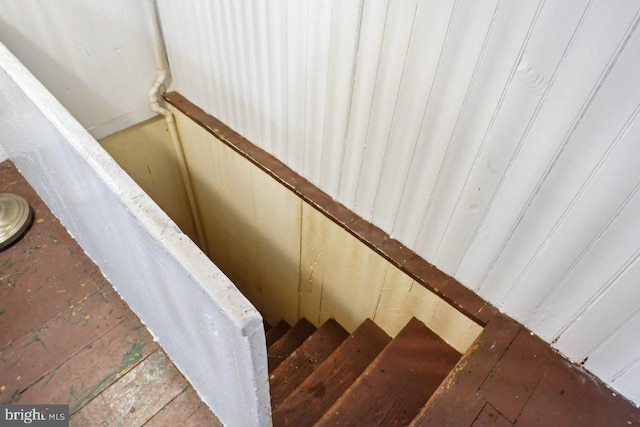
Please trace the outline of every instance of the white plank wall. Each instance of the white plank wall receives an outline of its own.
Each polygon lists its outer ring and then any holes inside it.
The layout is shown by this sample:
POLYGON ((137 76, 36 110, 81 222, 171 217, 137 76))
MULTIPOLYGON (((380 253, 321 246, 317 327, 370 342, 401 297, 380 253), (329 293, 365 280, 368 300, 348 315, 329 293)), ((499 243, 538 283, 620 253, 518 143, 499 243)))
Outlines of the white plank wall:
POLYGON ((82 124, 98 139, 143 121, 155 115, 149 106, 147 92, 156 75, 156 64, 151 32, 151 21, 145 1, 114 0, 106 1, 76 0, 47 1, 35 0, 0 0, 0 39, 82 124))
POLYGON ((640 124, 638 118, 640 110, 640 3, 632 0, 509 1, 365 0, 250 1, 216 0, 158 0, 176 90, 288 164, 330 194, 529 327, 574 360, 579 361, 634 401, 640 404, 640 306, 638 295, 640 240, 640 124))

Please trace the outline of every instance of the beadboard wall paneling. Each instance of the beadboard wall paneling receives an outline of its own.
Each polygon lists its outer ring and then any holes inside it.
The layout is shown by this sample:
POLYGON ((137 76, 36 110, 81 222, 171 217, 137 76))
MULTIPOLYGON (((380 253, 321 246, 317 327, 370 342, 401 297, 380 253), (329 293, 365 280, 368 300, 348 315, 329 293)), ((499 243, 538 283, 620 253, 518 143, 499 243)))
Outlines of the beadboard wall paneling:
POLYGON ((586 360, 585 366, 640 404, 637 378, 640 340, 629 336, 640 315, 640 305, 628 296, 637 280, 640 229, 638 202, 640 150, 637 118, 640 105, 640 4, 635 1, 576 0, 557 2, 540 0, 515 3, 506 1, 365 0, 250 1, 158 0, 176 90, 285 163, 364 218, 371 221, 550 342, 574 361, 586 360))

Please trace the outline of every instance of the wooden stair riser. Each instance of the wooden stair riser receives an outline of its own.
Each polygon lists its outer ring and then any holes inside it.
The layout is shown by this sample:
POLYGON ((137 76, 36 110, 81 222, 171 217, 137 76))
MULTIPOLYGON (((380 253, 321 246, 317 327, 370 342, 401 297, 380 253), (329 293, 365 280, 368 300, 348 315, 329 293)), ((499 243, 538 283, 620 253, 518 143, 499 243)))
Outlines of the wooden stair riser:
POLYGON ((368 318, 310 375, 303 381, 273 413, 273 420, 274 426, 302 426, 311 425, 319 419, 324 413, 356 379, 392 339, 368 318))
POLYGON ((319 329, 274 370, 270 376, 271 392, 271 404, 274 409, 285 400, 287 396, 319 366, 349 335, 335 320, 331 319, 323 324, 319 329))
POLYGON ((281 363, 307 339, 316 331, 315 327, 305 319, 301 319, 295 326, 290 329, 277 341, 268 348, 268 369, 269 373, 273 372, 281 363))

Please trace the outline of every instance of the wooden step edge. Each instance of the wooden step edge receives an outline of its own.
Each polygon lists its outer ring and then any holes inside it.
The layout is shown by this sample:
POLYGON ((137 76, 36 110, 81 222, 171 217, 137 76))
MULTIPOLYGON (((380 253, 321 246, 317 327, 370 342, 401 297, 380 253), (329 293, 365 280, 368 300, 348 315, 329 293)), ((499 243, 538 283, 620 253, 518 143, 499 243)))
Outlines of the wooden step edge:
POLYGON ((267 352, 268 364, 268 371, 270 373, 276 368, 292 353, 317 330, 307 319, 301 319, 277 341, 269 347, 267 352))
POLYGON ((283 320, 280 321, 266 333, 266 344, 267 348, 271 347, 277 341, 290 329, 290 325, 283 320))
POLYGON ((271 404, 274 409, 285 400, 290 393, 312 373, 314 369, 322 363, 350 334, 333 319, 329 319, 277 367, 269 377, 271 392, 271 404))
POLYGON ((412 318, 391 342, 328 410, 315 425, 319 426, 346 425, 360 424, 365 425, 393 425, 404 426, 409 424, 418 414, 431 395, 436 390, 461 357, 459 353, 416 318, 412 318))
POLYGON ((361 325, 294 390, 288 396, 273 412, 273 423, 274 427, 285 426, 302 426, 311 425, 319 419, 391 341, 391 337, 368 318, 361 325))
POLYGON ((501 314, 496 316, 489 322, 480 335, 432 395, 408 427, 425 427, 439 423, 446 420, 454 425, 470 425, 476 417, 486 402, 476 392, 484 382, 509 346, 521 330, 521 325, 506 316, 501 314))

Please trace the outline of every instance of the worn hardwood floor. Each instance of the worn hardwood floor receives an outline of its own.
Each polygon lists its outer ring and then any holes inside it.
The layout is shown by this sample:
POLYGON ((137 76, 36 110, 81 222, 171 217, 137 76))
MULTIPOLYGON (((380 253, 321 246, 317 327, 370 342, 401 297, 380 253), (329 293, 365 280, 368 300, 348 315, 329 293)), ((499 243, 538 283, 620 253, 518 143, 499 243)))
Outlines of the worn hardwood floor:
POLYGON ((0 253, 0 403, 39 404, 70 404, 71 426, 214 426, 221 425, 140 322, 78 245, 10 162, 0 163, 0 192, 13 192, 28 200, 35 212, 35 222, 22 239, 0 253))

